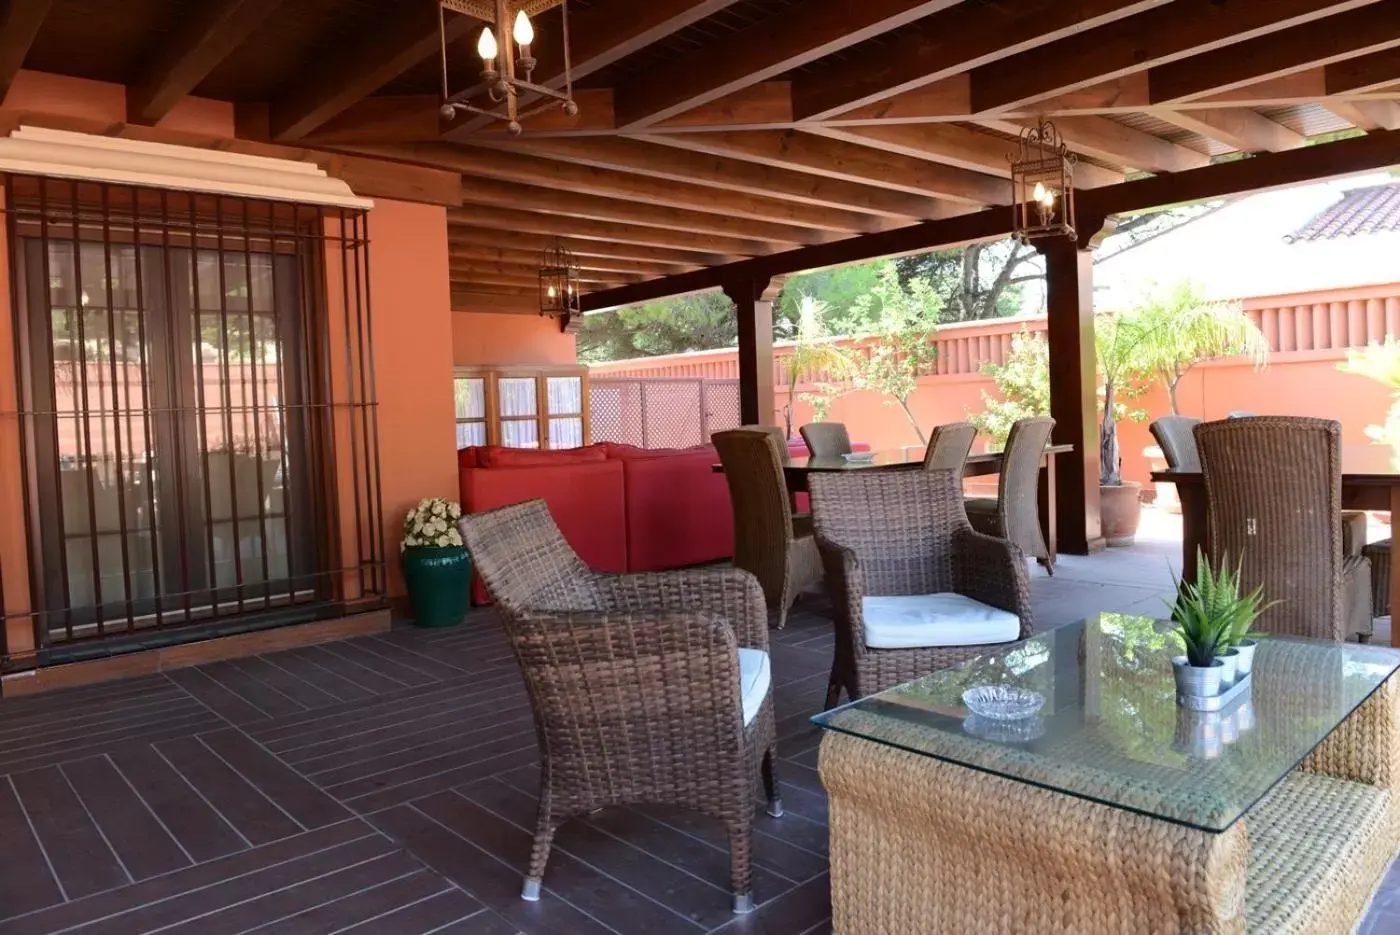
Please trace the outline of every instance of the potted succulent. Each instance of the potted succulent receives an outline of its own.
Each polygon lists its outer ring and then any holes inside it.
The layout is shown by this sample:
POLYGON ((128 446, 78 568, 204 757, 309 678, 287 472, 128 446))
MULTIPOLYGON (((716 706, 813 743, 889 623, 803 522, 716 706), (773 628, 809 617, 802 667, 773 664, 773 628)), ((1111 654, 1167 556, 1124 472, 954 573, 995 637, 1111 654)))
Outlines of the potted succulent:
POLYGON ((1261 613, 1273 604, 1264 602, 1261 587, 1247 594, 1241 593, 1241 567, 1230 568, 1226 559, 1217 571, 1203 553, 1198 551, 1196 583, 1189 584, 1178 581, 1175 601, 1170 605, 1172 618, 1186 651, 1185 656, 1172 659, 1178 694, 1183 696, 1212 697, 1251 671, 1255 644, 1251 628, 1261 613))
POLYGON ((461 509, 458 503, 439 498, 422 499, 404 516, 401 558, 415 625, 423 627, 439 627, 457 625, 465 617, 473 568, 456 522, 461 518, 461 509))

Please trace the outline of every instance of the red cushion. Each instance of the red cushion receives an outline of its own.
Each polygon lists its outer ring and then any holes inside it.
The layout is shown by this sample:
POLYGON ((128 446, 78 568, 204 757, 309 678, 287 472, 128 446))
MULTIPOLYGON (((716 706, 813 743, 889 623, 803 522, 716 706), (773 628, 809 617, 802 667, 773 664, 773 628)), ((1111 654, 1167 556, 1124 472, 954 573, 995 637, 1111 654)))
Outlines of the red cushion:
POLYGON ((659 457, 624 459, 628 566, 634 572, 677 568, 727 558, 733 555, 733 522, 726 477, 712 469, 718 458, 713 448, 702 447, 659 457))
MULTIPOLYGON (((539 498, 544 500, 566 540, 586 564, 599 571, 620 572, 627 570, 627 554, 622 465, 602 460, 592 463, 579 463, 505 470, 471 469, 460 472, 461 501, 464 511, 471 513, 539 498)), ((488 598, 478 580, 472 595, 479 604, 488 598)))
POLYGON ((607 460, 605 452, 595 447, 552 450, 521 449, 494 446, 482 450, 478 457, 481 466, 487 468, 512 468, 541 467, 600 462, 607 460))
POLYGON ((471 468, 475 468, 480 466, 478 458, 481 449, 477 446, 469 446, 458 450, 457 454, 459 470, 471 468))

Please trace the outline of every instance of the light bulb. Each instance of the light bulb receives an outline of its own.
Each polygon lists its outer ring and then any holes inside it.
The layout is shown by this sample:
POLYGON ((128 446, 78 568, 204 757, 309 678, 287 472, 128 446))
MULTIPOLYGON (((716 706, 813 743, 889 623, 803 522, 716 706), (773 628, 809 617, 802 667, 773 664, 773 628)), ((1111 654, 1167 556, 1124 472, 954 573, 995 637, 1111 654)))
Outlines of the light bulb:
POLYGON ((479 39, 477 46, 478 53, 484 62, 491 63, 496 59, 498 52, 498 47, 494 36, 490 28, 484 28, 479 39))
POLYGON ((1056 198, 1055 192, 1051 190, 1047 190, 1041 199, 1041 203, 1047 208, 1053 208, 1056 198))
POLYGON ((556 295, 556 289, 552 284, 548 288, 547 294, 549 298, 554 298, 556 295))
POLYGON ((1046 195, 1046 189, 1042 182, 1037 182, 1032 193, 1033 200, 1043 203, 1046 195))
POLYGON ((525 11, 523 9, 518 12, 514 22, 512 34, 516 43, 521 46, 528 46, 533 41, 534 35, 533 27, 525 11))

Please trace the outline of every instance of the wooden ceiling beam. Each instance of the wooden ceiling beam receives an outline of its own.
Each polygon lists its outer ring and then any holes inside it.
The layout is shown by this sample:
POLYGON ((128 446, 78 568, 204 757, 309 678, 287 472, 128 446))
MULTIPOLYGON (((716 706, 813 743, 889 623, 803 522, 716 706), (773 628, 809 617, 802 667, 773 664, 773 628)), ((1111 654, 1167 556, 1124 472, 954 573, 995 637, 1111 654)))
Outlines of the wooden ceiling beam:
POLYGON ((773 197, 805 204, 859 211, 891 219, 932 219, 948 215, 944 204, 932 198, 798 172, 794 172, 742 160, 654 145, 646 140, 617 138, 605 140, 533 140, 520 143, 517 149, 562 161, 643 175, 647 177, 773 197))
POLYGON ((1225 144, 1237 150, 1248 153, 1275 152, 1301 147, 1307 142, 1303 136, 1247 108, 1223 108, 1219 109, 1199 109, 1176 112, 1163 112, 1158 116, 1180 127, 1225 144))
MULTIPOLYGON (((539 282, 537 274, 529 273, 496 272, 482 269, 463 269, 453 268, 450 273, 450 280, 454 285, 459 284, 469 287, 484 285, 509 286, 525 290, 533 289, 538 290, 539 282)), ((581 284, 585 291, 635 284, 636 280, 618 279, 609 280, 597 279, 580 279, 581 284)))
POLYGON ((856 69, 847 60, 820 64, 802 73, 793 87, 793 112, 801 120, 836 118, 899 95, 909 95, 926 86, 954 76, 962 72, 1163 4, 1166 0, 1080 0, 1071 4, 1060 0, 1024 0, 1018 3, 963 3, 935 13, 899 31, 876 59, 862 61, 856 69))
POLYGON ((1222 3, 1218 0, 1176 0, 1143 13, 1093 28, 979 68, 972 71, 972 108, 978 112, 1004 110, 1258 37, 1315 21, 1327 16, 1370 5, 1378 0, 1268 0, 1264 2, 1222 3))
POLYGON ((1327 109, 1356 127, 1369 132, 1400 129, 1400 105, 1393 101, 1340 101, 1326 104, 1327 109))
MULTIPOLYGON (((517 279, 538 284, 540 267, 538 261, 533 264, 515 264, 450 258, 449 266, 451 275, 487 281, 486 277, 496 276, 511 279, 517 279)), ((638 274, 600 271, 580 267, 579 282, 610 284, 641 282, 645 277, 638 274)))
POLYGON ((5 98, 53 4, 53 0, 10 0, 0 21, 0 104, 4 103, 5 98))
MULTIPOLYGON (((817 128, 807 131, 816 135, 997 176, 1010 179, 1010 157, 1014 155, 1017 144, 996 135, 943 124, 905 125, 817 128)), ((1084 162, 1076 170, 1076 184, 1086 188, 1121 182, 1125 174, 1084 162)), ((1008 188, 1003 194, 1004 201, 1009 193, 1008 188)))
POLYGON ((440 144, 424 144, 393 147, 355 147, 354 152, 446 168, 472 176, 549 187, 560 190, 746 219, 847 233, 877 230, 886 225, 872 215, 807 205, 745 193, 682 185, 609 169, 552 160, 522 153, 519 147, 501 143, 498 148, 482 148, 440 144))
POLYGON ((634 244, 541 235, 482 227, 474 227, 455 221, 449 228, 448 239, 450 248, 497 247, 512 250, 529 252, 536 255, 558 243, 581 257, 639 261, 667 265, 694 266, 711 266, 733 261, 735 257, 721 254, 641 246, 634 244))
POLYGON ((184 97, 188 95, 281 5, 282 0, 207 0, 195 6, 196 12, 178 25, 170 38, 150 57, 143 76, 127 89, 127 118, 129 122, 147 125, 155 125, 184 97))
MULTIPOLYGON (((396 6, 392 19, 350 46, 330 64, 318 57, 310 60, 305 71, 270 107, 270 133, 275 141, 288 141, 302 138, 426 58, 438 52, 440 43, 437 3, 413 3, 396 6)), ((445 24, 446 40, 451 42, 466 34, 475 23, 469 16, 452 16, 445 24)))
POLYGON ((820 242, 829 238, 822 232, 799 227, 631 202, 623 199, 588 195, 555 188, 504 182, 470 176, 462 180, 463 203, 532 211, 570 217, 657 227, 671 230, 749 239, 762 244, 796 244, 820 242))
MULTIPOLYGON (((574 258, 579 267, 584 270, 656 276, 672 275, 703 265, 698 263, 684 264, 666 264, 625 259, 601 258, 573 253, 574 258)), ((454 244, 449 247, 450 260, 480 261, 490 263, 504 263, 519 266, 541 267, 543 261, 542 252, 472 244, 454 244)))
POLYGON ((625 223, 606 222, 528 211, 475 206, 470 208, 448 210, 449 225, 458 223, 479 227, 580 240, 593 240, 743 257, 758 256, 772 251, 757 241, 625 223))
POLYGON ((781 169, 794 170, 978 206, 998 203, 1006 199, 1005 187, 999 179, 986 174, 896 154, 879 153, 867 147, 793 131, 705 133, 649 137, 652 142, 676 148, 751 161, 781 169))
POLYGON ((1312 68, 1400 46, 1400 0, 1384 0, 1315 21, 1151 68, 1148 73, 1150 101, 1155 104, 1195 99, 1312 68))
MULTIPOLYGON (((1077 203, 1078 216, 1085 220, 1164 206, 1288 186, 1400 165, 1400 131, 1381 132, 1285 152, 1215 164, 1178 173, 1146 177, 1083 192, 1077 203)), ((589 295, 582 301, 585 311, 597 311, 720 287, 728 282, 754 281, 797 272, 1005 237, 1010 233, 1010 211, 984 211, 817 246, 801 248, 589 295)))
MULTIPOLYGON (((1206 165, 1210 161, 1207 155, 1102 117, 1094 116, 1055 117, 1054 125, 1073 151, 1129 168, 1154 172, 1175 172, 1206 165)), ((1028 126, 1033 126, 1036 121, 1023 118, 1011 121, 983 120, 983 125, 1009 133, 1018 133, 1028 126)), ((1081 163, 1076 169, 1076 185, 1080 184, 1080 176, 1091 164, 1081 163)), ((1098 186, 1083 184, 1085 188, 1098 186)))
POLYGON ((783 10, 736 34, 722 37, 714 43, 660 64, 617 90, 616 107, 620 126, 635 128, 651 125, 828 55, 876 35, 911 24, 921 18, 956 5, 960 0, 863 0, 858 4, 847 0, 806 0, 798 11, 783 10))
POLYGON ((466 314, 485 313, 539 314, 539 302, 537 290, 511 289, 507 288, 491 289, 485 287, 471 288, 454 282, 451 287, 451 307, 453 312, 466 314))
POLYGON ((1329 65, 1326 70, 1326 89, 1328 94, 1364 92, 1387 88, 1400 82, 1400 49, 1391 48, 1387 50, 1349 59, 1329 65))
MULTIPOLYGON (((576 81, 733 4, 737 0, 652 0, 639 4, 632 0, 599 0, 587 7, 570 13, 571 49, 571 74, 576 81)), ((556 90, 564 86, 562 37, 556 35, 537 38, 534 49, 539 59, 535 83, 556 90)), ((458 116, 456 125, 444 135, 449 139, 469 139, 473 133, 496 122, 491 116, 458 116)), ((494 107, 484 96, 485 86, 479 85, 466 91, 478 107, 494 107)), ((527 94, 520 97, 520 106, 530 106, 540 97, 527 94)), ((581 116, 587 110, 581 106, 581 116)))

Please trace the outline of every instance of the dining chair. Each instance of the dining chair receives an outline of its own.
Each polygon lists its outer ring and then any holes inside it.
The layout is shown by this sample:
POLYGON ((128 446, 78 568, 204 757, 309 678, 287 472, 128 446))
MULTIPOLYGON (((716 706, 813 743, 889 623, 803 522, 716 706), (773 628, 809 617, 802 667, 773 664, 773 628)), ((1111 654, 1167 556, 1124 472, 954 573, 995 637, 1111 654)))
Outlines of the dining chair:
POLYGON ((774 770, 775 730, 767 620, 762 589, 749 572, 719 567, 621 575, 595 573, 567 545, 541 499, 462 517, 458 527, 504 625, 529 693, 540 754, 540 786, 535 833, 522 898, 538 900, 555 830, 565 821, 614 805, 661 804, 694 810, 722 822, 728 833, 734 911, 752 910, 751 863, 754 790, 761 775, 772 816, 781 817, 782 805, 774 770))
MULTIPOLYGON (((1202 420, 1181 416, 1163 416, 1151 423, 1149 429, 1162 451, 1170 470, 1199 473, 1201 465, 1194 434, 1195 426, 1202 424, 1202 420)), ((1342 528, 1343 554, 1348 557, 1361 555, 1366 544, 1367 517, 1364 511, 1342 511, 1342 528)), ((1373 583, 1376 575, 1376 560, 1372 558, 1373 583)), ((1230 418, 1245 418, 1250 417, 1242 414, 1231 414, 1230 418)), ((1374 616, 1385 616, 1382 612, 1374 616)))
POLYGON ((969 422, 958 422, 940 425, 935 428, 926 449, 923 464, 924 470, 956 470, 960 476, 976 435, 976 427, 969 422))
POLYGON ((1025 554, 1035 557, 1044 565, 1048 574, 1053 576, 1055 556, 1049 550, 1040 522, 1038 503, 1040 467, 1055 421, 1047 416, 1017 420, 1011 427, 1004 451, 996 498, 968 498, 965 502, 968 518, 975 530, 1014 542, 1025 554))
POLYGON ((1200 424, 1194 431, 1204 476, 1211 561, 1241 566, 1243 588, 1262 587, 1265 599, 1278 602, 1261 615, 1258 626, 1263 632, 1336 640, 1355 635, 1367 638, 1372 631, 1370 561, 1362 555, 1347 556, 1343 550, 1341 508, 1340 423, 1330 420, 1296 417, 1264 416, 1234 418, 1200 424))
POLYGON ((835 646, 826 702, 827 709, 839 702, 843 689, 850 699, 861 698, 987 652, 991 647, 1029 637, 1032 629, 1028 576, 1022 552, 1013 542, 974 531, 963 509, 960 471, 934 471, 866 471, 814 473, 809 480, 817 542, 823 558, 835 622, 835 646))
MULTIPOLYGON (((777 426, 757 424, 740 425, 739 429, 764 432, 770 435, 774 440, 780 456, 781 463, 786 464, 790 461, 790 453, 788 445, 788 437, 783 428, 777 426)), ((711 438, 713 444, 713 434, 711 438)))
POLYGON ((812 457, 829 458, 839 457, 852 451, 852 446, 846 426, 842 423, 830 422, 816 422, 801 426, 799 431, 812 457))
POLYGON ((775 615, 775 627, 784 627, 788 611, 800 593, 821 581, 821 562, 811 531, 811 515, 794 515, 782 468, 780 445, 772 431, 743 428, 715 433, 712 438, 729 486, 735 530, 734 565, 755 575, 762 586, 769 611, 775 615))

